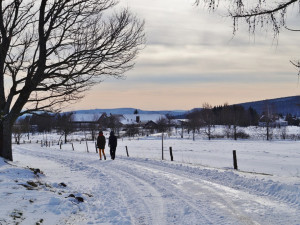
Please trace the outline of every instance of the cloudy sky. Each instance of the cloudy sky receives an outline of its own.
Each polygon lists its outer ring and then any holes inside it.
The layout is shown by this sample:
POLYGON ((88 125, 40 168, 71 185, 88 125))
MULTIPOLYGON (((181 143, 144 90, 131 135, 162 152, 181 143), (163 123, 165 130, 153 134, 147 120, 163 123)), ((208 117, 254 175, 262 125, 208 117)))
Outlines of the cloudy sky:
MULTIPOLYGON (((240 25, 238 33, 233 37, 232 32, 232 21, 226 17, 226 10, 222 9, 215 13, 209 13, 201 6, 197 7, 193 5, 193 0, 121 0, 121 5, 129 8, 140 18, 145 20, 145 28, 147 40, 145 49, 141 52, 136 60, 136 65, 134 69, 126 73, 126 79, 117 80, 113 79, 107 79, 87 93, 82 101, 70 107, 70 109, 85 109, 130 107, 148 110, 160 110, 191 109, 197 107, 201 107, 206 101, 212 105, 220 105, 226 102, 230 104, 288 96, 300 95, 300 87, 298 80, 297 71, 288 61, 299 58, 299 32, 294 32, 285 31, 280 34, 279 39, 274 40, 272 32, 259 32, 254 36, 249 35, 246 26, 240 25)), ((291 23, 295 22, 299 24, 299 14, 295 13, 299 9, 295 6, 291 23)))

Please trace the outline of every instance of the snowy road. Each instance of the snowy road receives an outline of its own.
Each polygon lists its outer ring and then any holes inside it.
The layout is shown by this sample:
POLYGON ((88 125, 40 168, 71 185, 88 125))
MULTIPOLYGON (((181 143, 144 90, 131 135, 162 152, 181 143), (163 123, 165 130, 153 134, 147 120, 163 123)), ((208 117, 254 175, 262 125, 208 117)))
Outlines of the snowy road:
MULTIPOLYGON (((75 207, 64 202, 69 200, 62 194, 59 205, 51 205, 57 209, 53 210, 60 223, 71 224, 154 224, 246 224, 300 224, 300 201, 299 186, 284 184, 270 180, 267 176, 258 178, 254 176, 246 175, 229 170, 227 171, 194 166, 178 163, 164 162, 155 160, 119 157, 114 161, 110 160, 100 161, 95 153, 88 153, 53 150, 38 147, 38 145, 14 146, 14 157, 17 164, 41 169, 45 174, 44 181, 52 184, 63 182, 68 185, 65 192, 79 193, 85 197, 85 202, 75 207)), ((58 222, 45 219, 44 224, 55 224, 58 222)))

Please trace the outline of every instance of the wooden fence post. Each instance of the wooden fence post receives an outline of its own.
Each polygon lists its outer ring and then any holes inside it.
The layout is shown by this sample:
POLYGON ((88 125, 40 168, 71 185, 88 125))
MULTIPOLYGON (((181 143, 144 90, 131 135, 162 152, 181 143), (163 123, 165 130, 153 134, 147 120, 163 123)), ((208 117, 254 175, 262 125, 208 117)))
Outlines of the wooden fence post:
POLYGON ((95 145, 96 153, 98 153, 97 144, 95 141, 95 145))
POLYGON ((169 148, 170 152, 171 161, 173 161, 173 158, 172 147, 169 148))
POLYGON ((62 140, 60 143, 60 149, 62 149, 62 140))
POLYGON ((237 170, 238 170, 237 160, 236 151, 237 150, 233 150, 233 159, 234 169, 237 170))
POLYGON ((72 148, 74 152, 74 146, 72 142, 72 148))
POLYGON ((127 157, 129 157, 128 148, 129 147, 125 146, 127 155, 127 157))
POLYGON ((87 151, 89 154, 88 144, 86 139, 86 145, 87 151))
POLYGON ((164 136, 163 138, 164 134, 163 132, 162 135, 162 160, 164 160, 164 149, 163 140, 164 136))

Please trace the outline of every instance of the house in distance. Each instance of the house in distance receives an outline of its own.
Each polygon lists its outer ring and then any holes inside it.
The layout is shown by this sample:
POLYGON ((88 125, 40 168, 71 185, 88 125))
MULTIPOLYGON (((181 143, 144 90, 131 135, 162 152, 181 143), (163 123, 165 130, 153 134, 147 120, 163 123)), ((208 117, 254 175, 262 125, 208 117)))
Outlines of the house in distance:
POLYGON ((146 125, 150 126, 150 125, 154 126, 158 120, 162 119, 162 118, 166 119, 166 116, 162 114, 109 114, 109 115, 105 113, 93 114, 78 114, 74 113, 73 116, 73 122, 76 129, 83 129, 88 128, 92 125, 96 125, 99 130, 106 130, 107 128, 114 129, 114 128, 123 129, 128 125, 136 125, 141 127, 145 127, 146 125))

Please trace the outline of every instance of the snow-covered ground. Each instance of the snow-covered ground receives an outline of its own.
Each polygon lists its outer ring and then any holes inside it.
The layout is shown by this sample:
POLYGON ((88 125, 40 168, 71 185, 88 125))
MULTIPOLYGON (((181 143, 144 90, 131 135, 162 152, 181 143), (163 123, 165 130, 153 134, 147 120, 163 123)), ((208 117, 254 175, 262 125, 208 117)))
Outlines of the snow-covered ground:
MULTIPOLYGON (((85 142, 73 142, 74 152, 71 143, 62 145, 62 149, 56 144, 50 147, 42 147, 34 141, 30 144, 13 145, 14 162, 7 163, 0 159, 0 224, 160 224, 263 224, 300 224, 300 145, 299 141, 228 140, 212 140, 168 138, 164 139, 164 161, 161 160, 162 144, 160 137, 151 136, 137 139, 119 139, 116 160, 110 160, 108 148, 106 150, 107 160, 100 161, 93 142, 88 142, 89 154, 85 142), (233 170, 232 150, 236 150, 237 154, 239 171, 233 170), (174 162, 170 161, 169 146, 173 147, 174 162), (130 157, 127 157, 125 146, 128 148, 130 157)), ((48 135, 47 140, 55 139, 56 137, 48 135)), ((35 139, 40 140, 42 136, 36 136, 35 139)))

